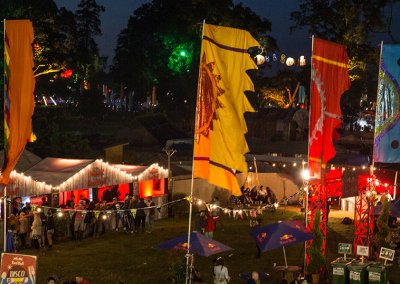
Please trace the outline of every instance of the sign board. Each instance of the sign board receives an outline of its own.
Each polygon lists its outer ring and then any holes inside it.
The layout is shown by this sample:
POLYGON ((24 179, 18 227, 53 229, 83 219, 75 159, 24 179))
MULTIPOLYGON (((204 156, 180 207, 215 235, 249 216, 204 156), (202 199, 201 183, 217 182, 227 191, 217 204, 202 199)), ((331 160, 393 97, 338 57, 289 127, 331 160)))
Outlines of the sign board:
POLYGON ((357 245, 357 249, 356 254, 359 256, 363 256, 368 257, 369 255, 369 247, 367 246, 363 246, 357 245))
POLYGON ((2 253, 1 258, 1 283, 17 283, 36 284, 36 277, 37 257, 35 256, 18 254, 6 253, 2 253))
POLYGON ((395 253, 395 250, 390 249, 382 247, 381 246, 380 255, 379 257, 382 259, 389 260, 389 261, 393 261, 395 253))
POLYGON ((338 253, 341 254, 351 254, 352 252, 352 244, 344 243, 339 243, 338 246, 338 253))

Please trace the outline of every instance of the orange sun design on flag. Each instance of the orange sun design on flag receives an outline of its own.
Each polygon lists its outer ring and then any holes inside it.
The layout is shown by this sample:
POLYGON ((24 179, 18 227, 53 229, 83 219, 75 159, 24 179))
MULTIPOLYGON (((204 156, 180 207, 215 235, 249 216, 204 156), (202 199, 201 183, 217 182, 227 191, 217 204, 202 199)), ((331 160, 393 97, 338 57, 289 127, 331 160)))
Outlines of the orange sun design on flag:
POLYGON ((202 134, 207 137, 212 129, 212 120, 217 119, 216 114, 217 109, 224 106, 218 101, 218 96, 222 95, 225 91, 218 86, 218 82, 221 80, 221 76, 213 73, 215 65, 215 62, 206 63, 206 58, 205 54, 203 54, 200 66, 199 82, 198 89, 199 94, 198 97, 197 106, 198 110, 196 119, 197 127, 196 135, 202 134))

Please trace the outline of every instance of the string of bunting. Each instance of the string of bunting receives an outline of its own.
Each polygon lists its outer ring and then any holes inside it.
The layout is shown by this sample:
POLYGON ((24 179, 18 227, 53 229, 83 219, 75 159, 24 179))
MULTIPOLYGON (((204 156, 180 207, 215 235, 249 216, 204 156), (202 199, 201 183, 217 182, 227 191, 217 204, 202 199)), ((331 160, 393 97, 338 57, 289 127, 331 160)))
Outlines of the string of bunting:
MULTIPOLYGON (((198 206, 204 204, 209 212, 218 208, 227 215, 232 216, 245 214, 247 216, 254 216, 254 217, 258 214, 262 214, 262 211, 274 208, 276 209, 279 205, 279 203, 269 204, 261 204, 256 208, 239 208, 235 209, 231 207, 223 207, 212 203, 208 203, 197 197, 188 196, 183 198, 175 200, 156 206, 149 206, 139 209, 116 209, 94 210, 68 209, 56 207, 46 206, 41 206, 31 205, 33 211, 42 212, 43 209, 44 214, 47 214, 48 210, 52 210, 56 211, 58 217, 62 217, 66 211, 71 218, 76 212, 82 212, 83 217, 88 213, 94 213, 94 215, 97 219, 102 213, 102 218, 106 219, 112 215, 112 213, 118 213, 122 218, 125 214, 125 212, 130 212, 135 218, 137 210, 156 209, 160 211, 162 207, 169 206, 175 203, 185 200, 189 202, 196 202, 198 206)), ((298 192, 288 197, 283 199, 280 203, 286 205, 289 200, 299 193, 298 192)))

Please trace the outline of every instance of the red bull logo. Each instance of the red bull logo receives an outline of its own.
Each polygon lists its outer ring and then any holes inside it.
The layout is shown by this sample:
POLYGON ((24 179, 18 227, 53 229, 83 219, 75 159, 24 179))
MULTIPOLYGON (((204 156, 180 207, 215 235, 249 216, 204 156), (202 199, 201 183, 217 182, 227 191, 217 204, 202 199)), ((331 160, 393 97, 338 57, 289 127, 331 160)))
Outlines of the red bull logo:
POLYGON ((293 235, 285 234, 280 237, 280 244, 283 245, 291 243, 296 241, 296 239, 293 235))

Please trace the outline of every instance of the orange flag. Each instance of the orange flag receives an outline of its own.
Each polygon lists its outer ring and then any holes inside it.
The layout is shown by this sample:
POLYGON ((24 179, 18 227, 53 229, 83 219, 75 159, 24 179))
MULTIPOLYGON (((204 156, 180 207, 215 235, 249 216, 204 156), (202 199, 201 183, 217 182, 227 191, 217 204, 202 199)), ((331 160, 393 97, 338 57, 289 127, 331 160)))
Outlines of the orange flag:
POLYGON ((341 123, 342 115, 340 107, 340 100, 341 96, 350 86, 348 71, 348 59, 346 47, 329 41, 315 38, 313 41, 313 47, 311 77, 312 84, 311 87, 310 131, 309 144, 309 164, 310 174, 316 178, 320 178, 321 170, 325 168, 327 163, 336 153, 333 143, 333 134, 334 130, 341 123))
POLYGON ((5 23, 5 76, 4 107, 5 111, 4 116, 4 133, 5 157, 0 179, 0 184, 8 184, 11 171, 15 168, 19 158, 23 152, 26 144, 32 133, 32 117, 34 109, 34 93, 35 83, 33 71, 34 66, 33 61, 32 44, 34 37, 32 23, 28 20, 6 20, 5 23))
POLYGON ((194 146, 194 169, 193 176, 206 179, 210 183, 229 190, 235 195, 241 194, 236 175, 236 171, 247 172, 247 164, 244 156, 249 150, 244 136, 247 130, 243 113, 249 111, 254 111, 243 92, 255 90, 253 84, 245 70, 258 68, 247 52, 250 47, 259 46, 258 42, 247 31, 238 29, 205 24, 202 42, 202 50, 199 77, 196 117, 196 130, 194 146))

